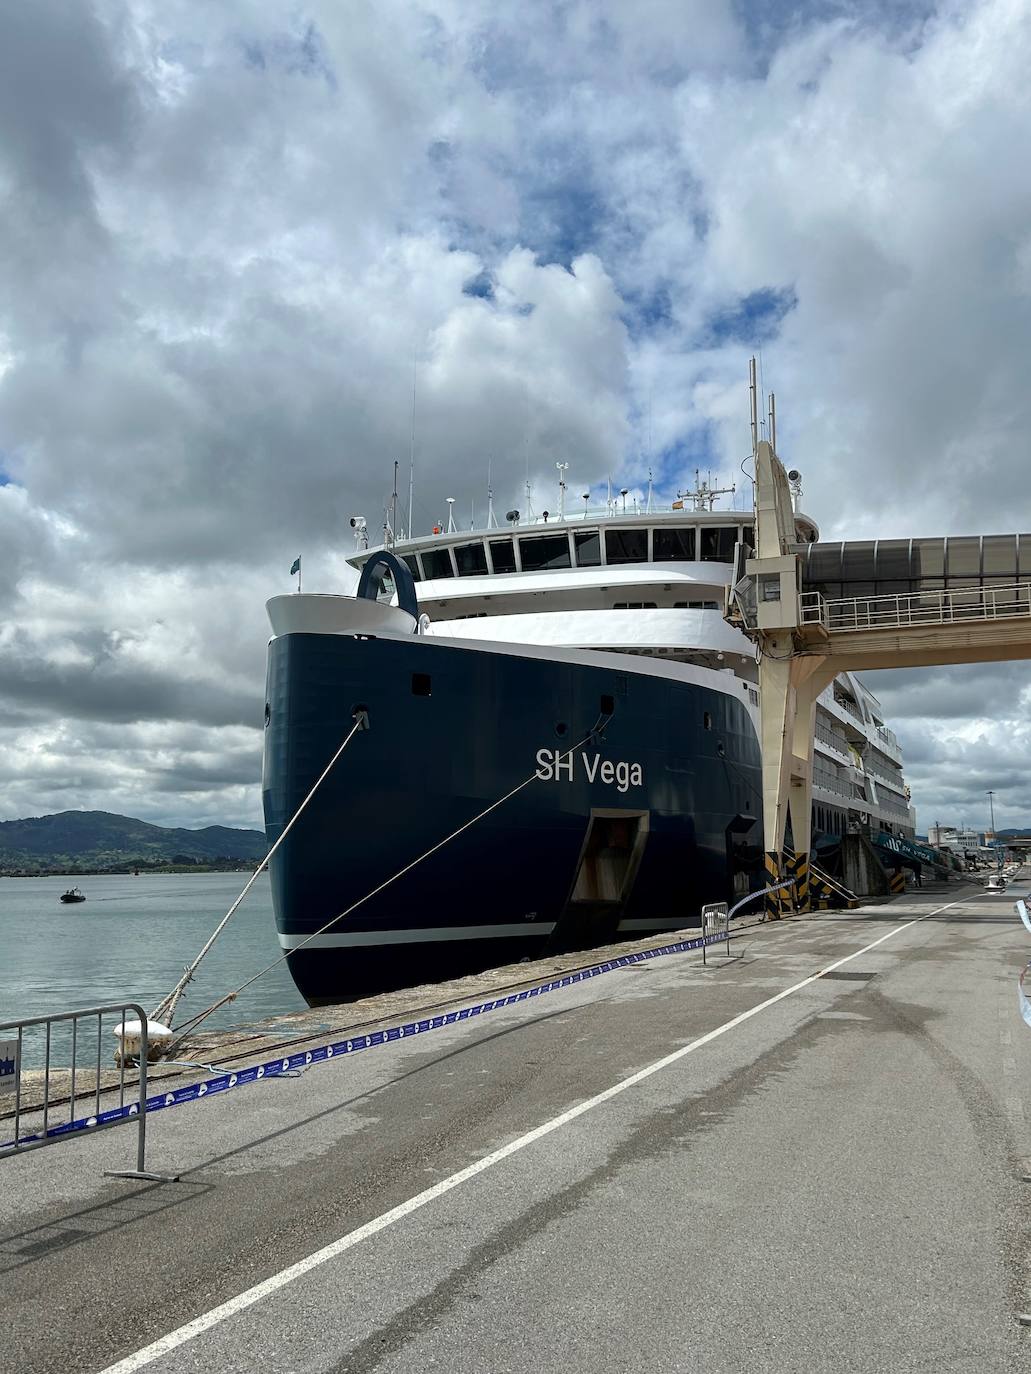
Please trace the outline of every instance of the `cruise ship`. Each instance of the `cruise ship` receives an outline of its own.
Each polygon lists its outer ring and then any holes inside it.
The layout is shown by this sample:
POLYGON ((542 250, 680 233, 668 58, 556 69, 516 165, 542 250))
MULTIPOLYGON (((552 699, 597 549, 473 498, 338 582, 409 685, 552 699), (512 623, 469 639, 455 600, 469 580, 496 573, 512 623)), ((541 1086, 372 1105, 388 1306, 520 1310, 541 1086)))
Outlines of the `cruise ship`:
MULTIPOLYGON (((263 783, 266 834, 271 845, 307 801, 269 865, 278 935, 297 987, 311 1004, 329 1003, 555 952, 680 928, 695 921, 702 903, 737 898, 763 885, 757 674, 753 645, 723 618, 737 547, 750 544, 753 511, 717 508, 722 491, 701 481, 665 508, 620 494, 600 507, 566 512, 560 465, 558 513, 511 512, 479 530, 459 531, 450 517, 425 536, 369 542, 365 520, 355 516, 357 595, 294 593, 271 599, 263 783), (318 782, 357 718, 362 727, 322 781, 318 782)), ((841 836, 854 825, 912 837, 915 822, 901 768, 901 752, 874 695, 852 675, 842 675, 822 694, 816 716, 812 850, 831 869, 841 836)), ((802 547, 818 539, 816 523, 796 509, 796 533, 802 547)))

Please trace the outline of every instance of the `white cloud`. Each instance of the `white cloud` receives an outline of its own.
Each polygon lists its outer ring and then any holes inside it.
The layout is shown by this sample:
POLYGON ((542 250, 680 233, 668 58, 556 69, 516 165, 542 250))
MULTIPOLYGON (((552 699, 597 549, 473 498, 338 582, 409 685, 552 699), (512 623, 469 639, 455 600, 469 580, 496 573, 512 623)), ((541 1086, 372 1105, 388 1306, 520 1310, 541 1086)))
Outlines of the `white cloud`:
MULTIPOLYGON (((569 483, 643 482, 649 461, 670 487, 700 464, 735 478, 748 446, 744 362, 758 340, 766 385, 777 390, 782 449, 805 474, 806 501, 830 538, 1026 528, 1031 400, 1023 374, 1031 343, 1031 185, 1019 168, 1031 125, 1024 75, 1031 55, 1031 18, 1018 0, 926 7, 796 5, 770 24, 756 9, 708 0, 510 5, 444 0, 350 11, 321 0, 286 11, 250 0, 206 7, 149 0, 79 6, 39 0, 0 19, 0 207, 5 227, 0 284, 0 538, 0 683, 8 772, 0 777, 0 816, 44 810, 78 778, 77 802, 164 819, 257 819, 257 736, 248 723, 261 702, 265 599, 303 549, 307 586, 340 584, 352 511, 378 526, 396 460, 408 458, 413 360, 418 365, 416 517, 425 528, 450 494, 482 515, 488 459, 500 505, 520 505, 525 456, 550 493, 556 458, 570 461, 569 483)), ((934 690, 958 749, 1023 729, 1029 703, 1011 704, 1003 673, 972 696, 934 690)), ((944 806, 964 784, 947 759, 922 756, 927 739, 944 738, 935 718, 912 731, 914 791, 944 806)), ((918 688, 910 681, 885 702, 903 714, 918 688)))

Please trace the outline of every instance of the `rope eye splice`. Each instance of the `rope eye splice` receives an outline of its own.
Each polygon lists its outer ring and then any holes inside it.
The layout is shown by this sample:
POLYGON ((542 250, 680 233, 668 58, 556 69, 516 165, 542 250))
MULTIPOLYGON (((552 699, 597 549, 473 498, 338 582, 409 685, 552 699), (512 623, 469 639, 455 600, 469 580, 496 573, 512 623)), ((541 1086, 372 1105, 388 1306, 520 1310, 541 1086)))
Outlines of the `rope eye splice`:
MULTIPOLYGON (((163 1045, 162 1057, 173 1054, 201 1022, 217 1010, 235 1000, 237 996, 312 940, 325 933, 359 907, 491 813, 541 776, 536 769, 513 788, 341 912, 291 950, 278 958, 229 993, 174 1029, 174 1037, 163 1045)), ((200 962, 270 860, 356 733, 370 728, 367 708, 356 704, 352 713, 354 725, 259 867, 172 992, 158 1007, 152 1019, 170 1021, 177 1003, 200 962)), ((562 754, 561 758, 570 757, 602 736, 614 712, 614 700, 602 698, 602 710, 594 727, 562 754)))

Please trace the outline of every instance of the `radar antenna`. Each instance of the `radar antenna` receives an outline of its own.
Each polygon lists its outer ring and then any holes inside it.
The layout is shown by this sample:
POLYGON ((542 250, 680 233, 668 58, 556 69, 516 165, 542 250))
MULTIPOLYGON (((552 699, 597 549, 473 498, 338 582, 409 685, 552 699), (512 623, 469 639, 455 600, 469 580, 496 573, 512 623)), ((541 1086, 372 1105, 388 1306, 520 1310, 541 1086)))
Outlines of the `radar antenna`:
POLYGON ((704 480, 700 480, 700 471, 696 468, 695 473, 696 482, 695 489, 690 491, 678 491, 678 500, 690 499, 692 503, 692 508, 696 511, 712 511, 716 500, 721 495, 734 493, 736 489, 734 483, 728 488, 715 488, 710 485, 708 478, 704 480))

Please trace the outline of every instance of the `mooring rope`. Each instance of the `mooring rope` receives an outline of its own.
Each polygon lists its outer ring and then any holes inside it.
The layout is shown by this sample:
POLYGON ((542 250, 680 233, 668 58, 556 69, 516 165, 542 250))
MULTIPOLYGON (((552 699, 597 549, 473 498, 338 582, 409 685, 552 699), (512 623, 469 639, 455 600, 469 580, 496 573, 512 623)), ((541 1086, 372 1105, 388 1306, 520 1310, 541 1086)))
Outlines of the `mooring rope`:
MULTIPOLYGON (((515 787, 402 868, 308 936, 299 944, 200 1013, 175 1029, 177 1037, 168 1047, 168 1053, 172 1052, 197 1025, 218 1009, 234 1000, 242 992, 316 938, 326 932, 361 906, 513 797, 541 775, 535 770, 515 787)), ((555 763, 573 755, 596 737, 606 718, 601 716, 593 728, 576 744, 559 756, 555 763)))
POLYGON ((318 779, 298 807, 278 838, 250 878, 231 907, 219 923, 195 959, 187 966, 172 992, 160 1003, 150 1017, 152 1021, 163 1023, 170 1020, 186 987, 192 979, 197 968, 219 935, 241 904, 260 874, 283 842, 356 733, 367 726, 367 715, 363 710, 353 715, 354 724, 318 779))

